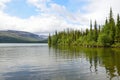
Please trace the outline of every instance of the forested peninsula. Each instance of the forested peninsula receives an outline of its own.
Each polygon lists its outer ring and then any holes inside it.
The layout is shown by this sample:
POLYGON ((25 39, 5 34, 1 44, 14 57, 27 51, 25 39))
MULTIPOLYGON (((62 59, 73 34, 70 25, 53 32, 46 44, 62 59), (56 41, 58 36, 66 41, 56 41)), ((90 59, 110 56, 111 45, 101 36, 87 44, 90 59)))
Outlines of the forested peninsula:
POLYGON ((106 19, 104 24, 102 25, 98 25, 96 20, 95 20, 93 25, 91 20, 90 23, 90 29, 87 29, 83 31, 81 30, 77 30, 67 29, 63 31, 59 32, 55 31, 55 33, 56 34, 52 35, 49 34, 48 42, 49 46, 55 46, 59 45, 66 46, 76 46, 91 47, 119 47, 120 49, 120 18, 119 14, 117 14, 117 18, 115 19, 117 19, 116 21, 113 17, 112 9, 110 9, 109 17, 107 18, 106 19))

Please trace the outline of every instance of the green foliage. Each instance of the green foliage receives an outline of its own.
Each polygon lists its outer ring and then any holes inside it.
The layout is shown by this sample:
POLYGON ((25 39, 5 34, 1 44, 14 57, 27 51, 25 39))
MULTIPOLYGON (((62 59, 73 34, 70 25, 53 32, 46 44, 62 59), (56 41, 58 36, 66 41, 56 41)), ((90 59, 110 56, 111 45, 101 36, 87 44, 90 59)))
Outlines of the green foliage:
POLYGON ((97 42, 98 34, 97 26, 97 22, 95 21, 94 26, 94 30, 93 34, 94 32, 93 37, 94 41, 97 42))
POLYGON ((119 13, 117 16, 117 21, 116 28, 115 37, 115 41, 116 43, 120 43, 120 22, 119 13))
POLYGON ((97 21, 95 19, 94 25, 93 27, 91 19, 90 21, 90 29, 86 29, 85 31, 75 30, 68 29, 63 31, 59 32, 56 31, 54 35, 52 37, 48 37, 50 38, 49 40, 49 44, 51 43, 53 45, 66 45, 70 46, 71 45, 75 45, 87 47, 106 47, 110 46, 109 47, 115 44, 120 44, 120 23, 119 14, 117 17, 117 22, 115 25, 115 21, 113 17, 112 9, 110 9, 110 12, 108 20, 106 17, 105 24, 103 26, 97 25, 97 21))
POLYGON ((103 33, 99 35, 98 40, 99 45, 104 46, 110 46, 111 39, 110 38, 107 34, 103 34, 103 33))

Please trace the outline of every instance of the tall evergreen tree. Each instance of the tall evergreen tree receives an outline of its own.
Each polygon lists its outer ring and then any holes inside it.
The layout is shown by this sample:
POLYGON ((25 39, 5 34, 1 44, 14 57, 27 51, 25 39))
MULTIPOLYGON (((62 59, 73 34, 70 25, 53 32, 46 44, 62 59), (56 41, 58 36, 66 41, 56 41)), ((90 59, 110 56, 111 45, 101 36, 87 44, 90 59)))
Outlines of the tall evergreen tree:
POLYGON ((112 8, 110 8, 109 20, 109 22, 112 22, 113 16, 112 8))
POLYGON ((106 26, 108 23, 108 21, 106 17, 105 24, 106 26))
POLYGON ((99 24, 99 29, 98 31, 100 34, 101 30, 101 26, 99 24))
POLYGON ((90 32, 92 32, 92 20, 90 20, 90 32))
POLYGON ((90 20, 90 30, 88 36, 88 41, 92 41, 93 39, 93 33, 92 24, 92 20, 90 20))
POLYGON ((98 35, 97 28, 97 23, 95 19, 94 28, 94 41, 97 42, 98 35))
POLYGON ((117 21, 116 28, 115 36, 115 40, 117 43, 120 42, 120 18, 118 13, 117 17, 117 21))
POLYGON ((109 23, 109 25, 110 31, 109 36, 111 40, 111 44, 115 43, 114 42, 115 34, 115 22, 113 17, 112 8, 110 8, 109 23))

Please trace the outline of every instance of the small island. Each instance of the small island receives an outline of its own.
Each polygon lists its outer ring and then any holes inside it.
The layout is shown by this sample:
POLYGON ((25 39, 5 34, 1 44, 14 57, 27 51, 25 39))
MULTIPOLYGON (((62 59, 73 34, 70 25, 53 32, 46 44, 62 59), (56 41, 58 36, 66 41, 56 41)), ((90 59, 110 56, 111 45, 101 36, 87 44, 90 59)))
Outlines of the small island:
POLYGON ((90 29, 82 30, 77 30, 67 29, 63 31, 59 32, 55 31, 55 34, 51 36, 49 33, 49 35, 48 42, 49 46, 56 46, 60 45, 65 46, 76 46, 91 47, 113 47, 120 48, 120 17, 118 13, 117 18, 117 20, 114 19, 113 16, 112 8, 110 8, 110 11, 109 16, 110 17, 106 18, 105 23, 104 25, 98 25, 96 19, 93 26, 92 21, 91 19, 90 22, 90 29))

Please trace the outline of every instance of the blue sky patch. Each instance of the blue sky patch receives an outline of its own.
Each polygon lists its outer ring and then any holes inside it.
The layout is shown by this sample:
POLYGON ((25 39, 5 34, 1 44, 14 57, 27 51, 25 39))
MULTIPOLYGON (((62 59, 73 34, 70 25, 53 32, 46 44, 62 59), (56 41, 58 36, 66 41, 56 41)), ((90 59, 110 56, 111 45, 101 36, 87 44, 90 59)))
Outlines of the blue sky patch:
POLYGON ((53 0, 54 2, 58 4, 66 7, 68 11, 72 12, 73 13, 77 12, 79 9, 81 12, 82 13, 87 13, 85 12, 87 11, 83 10, 83 6, 85 6, 89 4, 89 2, 87 1, 78 1, 76 2, 68 0, 53 0))
POLYGON ((11 2, 7 3, 7 6, 4 11, 5 12, 11 16, 16 16, 22 18, 28 18, 33 15, 37 15, 37 12, 35 7, 31 5, 30 5, 25 1, 27 0, 12 0, 11 2))

